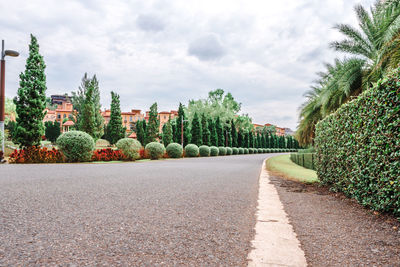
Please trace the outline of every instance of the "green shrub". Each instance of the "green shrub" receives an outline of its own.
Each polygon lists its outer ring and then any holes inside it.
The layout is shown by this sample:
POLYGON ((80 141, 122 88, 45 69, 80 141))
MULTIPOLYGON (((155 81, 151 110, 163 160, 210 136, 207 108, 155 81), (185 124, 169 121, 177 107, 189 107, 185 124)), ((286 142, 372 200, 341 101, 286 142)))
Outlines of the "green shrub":
POLYGON ((255 150, 256 149, 251 148, 247 149, 249 150, 249 154, 254 154, 255 150))
POLYGON ((183 149, 181 145, 177 143, 171 143, 166 147, 166 151, 169 157, 172 158, 181 158, 183 154, 183 149))
POLYGON ((268 153, 268 149, 263 149, 263 153, 268 153))
POLYGON ((201 157, 209 157, 210 155, 210 147, 206 146, 207 145, 203 145, 199 147, 199 153, 201 157))
POLYGON ((185 156, 188 157, 198 157, 199 155, 199 147, 197 145, 193 144, 188 144, 187 146, 186 144, 185 151, 185 156))
POLYGON ((315 170, 316 168, 315 169, 316 158, 315 153, 291 153, 290 156, 291 161, 305 168, 315 170))
POLYGON ((116 144, 117 148, 130 160, 135 160, 140 158, 140 150, 142 147, 139 141, 135 139, 129 138, 122 138, 124 139, 120 139, 116 144))
POLYGON ((210 155, 213 156, 218 156, 219 154, 219 149, 217 147, 213 146, 211 146, 210 149, 210 155))
POLYGON ((260 149, 257 149, 257 151, 259 154, 263 153, 263 149, 262 148, 258 148, 260 149))
POLYGON ((232 154, 234 155, 238 155, 239 153, 239 149, 235 147, 233 148, 232 149, 232 154))
POLYGON ((224 147, 220 147, 218 148, 219 150, 219 156, 225 156, 226 154, 226 148, 224 147))
POLYGON ((145 150, 146 150, 151 159, 155 160, 163 157, 165 152, 165 148, 163 144, 156 142, 151 142, 145 146, 145 150))
POLYGON ((396 216, 400 216, 400 109, 400 88, 399 84, 400 74, 400 68, 378 81, 374 87, 365 91, 355 99, 343 105, 334 113, 328 116, 317 124, 316 128, 315 147, 317 155, 317 162, 316 167, 318 176, 322 183, 330 186, 333 191, 340 191, 355 199, 362 204, 375 210, 394 213, 396 216))
POLYGON ((232 155, 233 152, 232 148, 228 147, 226 149, 226 155, 232 155))
POLYGON ((68 161, 73 162, 83 162, 91 160, 92 155, 95 145, 93 138, 88 134, 84 132, 78 131, 70 131, 64 133, 57 138, 56 143, 58 147, 65 156, 68 161))
POLYGON ((95 142, 95 146, 98 147, 106 147, 110 146, 110 145, 109 141, 108 141, 104 139, 99 139, 95 142))
POLYGON ((237 154, 244 154, 244 148, 239 148, 238 151, 239 153, 237 154))
POLYGON ((248 148, 244 148, 244 154, 249 154, 249 152, 248 148))

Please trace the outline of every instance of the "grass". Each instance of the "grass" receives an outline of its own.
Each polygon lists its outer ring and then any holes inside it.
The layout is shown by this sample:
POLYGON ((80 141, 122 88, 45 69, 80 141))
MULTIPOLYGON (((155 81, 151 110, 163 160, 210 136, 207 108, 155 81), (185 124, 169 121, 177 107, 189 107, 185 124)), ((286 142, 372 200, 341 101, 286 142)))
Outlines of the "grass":
POLYGON ((281 155, 272 157, 267 160, 266 165, 267 169, 272 172, 276 174, 284 177, 288 179, 308 183, 314 183, 319 181, 316 172, 312 170, 302 167, 294 163, 290 159, 290 154, 281 155))

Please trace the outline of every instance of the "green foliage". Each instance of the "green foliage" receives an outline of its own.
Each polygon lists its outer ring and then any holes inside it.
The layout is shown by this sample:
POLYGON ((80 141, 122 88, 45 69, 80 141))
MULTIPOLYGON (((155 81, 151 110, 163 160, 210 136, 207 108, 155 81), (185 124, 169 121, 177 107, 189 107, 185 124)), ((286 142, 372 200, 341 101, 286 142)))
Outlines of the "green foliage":
POLYGON ((222 125, 219 117, 218 116, 215 122, 215 126, 218 140, 218 146, 223 146, 225 145, 225 141, 223 127, 222 125))
POLYGON ((64 133, 58 137, 56 143, 58 147, 65 156, 69 162, 83 162, 91 160, 92 155, 95 145, 93 138, 88 134, 84 132, 80 131, 71 131, 64 133))
POLYGON ((13 101, 12 99, 6 97, 5 100, 5 114, 8 114, 9 116, 6 116, 5 119, 5 124, 6 124, 11 121, 9 117, 10 115, 10 117, 14 116, 15 118, 17 115, 16 110, 16 106, 13 101))
POLYGON ((233 153, 233 149, 229 147, 227 147, 226 150, 226 155, 232 155, 233 153))
POLYGON ((219 156, 225 156, 226 154, 226 148, 224 147, 218 147, 219 152, 219 156))
POLYGON ((237 147, 238 145, 238 135, 234 120, 233 118, 231 121, 231 129, 232 145, 233 147, 237 147))
POLYGON ((316 158, 315 153, 291 153, 290 156, 291 161, 292 161, 296 164, 308 169, 316 170, 315 165, 316 158))
POLYGON ((213 119, 209 119, 209 127, 211 135, 210 140, 212 146, 217 146, 218 144, 218 138, 217 131, 215 125, 215 121, 214 123, 213 119))
POLYGON ((46 139, 52 142, 52 143, 56 143, 55 142, 60 135, 61 133, 60 127, 60 123, 56 121, 52 122, 51 121, 47 121, 44 123, 45 127, 45 135, 46 139))
POLYGON ((260 153, 264 153, 264 150, 260 148, 256 150, 258 151, 256 152, 260 153))
POLYGON ((193 144, 188 144, 187 146, 186 144, 185 151, 185 156, 188 157, 198 157, 199 155, 199 147, 197 145, 193 144))
POLYGON ((14 100, 18 117, 16 119, 16 126, 14 130, 13 139, 14 143, 19 144, 21 148, 25 148, 33 146, 38 146, 45 131, 43 121, 45 114, 44 110, 46 106, 46 98, 45 94, 46 88, 45 64, 42 57, 39 53, 39 46, 36 38, 31 34, 31 42, 29 46, 29 55, 25 67, 25 72, 20 74, 20 79, 19 88, 17 92, 17 96, 14 100))
POLYGON ((183 154, 183 149, 181 145, 177 143, 171 143, 166 147, 166 151, 169 157, 172 158, 181 158, 183 154))
POLYGON ((169 119, 167 123, 164 124, 163 131, 163 142, 164 146, 168 146, 173 140, 173 131, 171 123, 171 119, 169 119))
POLYGON ((239 154, 238 152, 239 155, 244 154, 244 149, 243 148, 239 148, 238 150, 239 154))
POLYGON ((116 144, 117 148, 122 151, 123 154, 128 157, 129 160, 133 160, 133 161, 140 158, 140 150, 142 147, 141 143, 137 140, 130 138, 121 138, 116 144))
POLYGON ((211 146, 210 149, 210 156, 217 156, 219 155, 219 151, 218 147, 214 146, 211 146))
POLYGON ((249 149, 248 148, 244 148, 244 154, 249 154, 249 149))
POLYGON ((159 131, 160 123, 158 119, 157 103, 155 103, 150 107, 149 118, 148 123, 146 127, 146 138, 145 143, 147 144, 153 142, 155 142, 159 136, 159 131))
POLYGON ((75 115, 76 117, 76 125, 78 129, 87 132, 92 135, 93 138, 97 139, 101 138, 104 134, 104 119, 101 114, 100 94, 99 83, 95 74, 91 79, 86 72, 82 79, 81 85, 79 87, 77 92, 72 92, 72 96, 71 100, 74 108, 77 112, 75 115), (87 121, 89 120, 90 124, 87 128, 83 125, 86 123, 81 120, 87 121), (89 114, 88 113, 92 114, 90 118, 88 118, 89 114), (87 107, 88 103, 90 103, 89 106, 91 107, 87 107), (89 87, 91 92, 88 92, 89 89, 89 87), (88 99, 88 93, 90 94, 88 99))
POLYGON ((232 150, 232 154, 234 155, 238 155, 239 153, 239 149, 235 147, 233 147, 232 150))
POLYGON ((255 153, 255 149, 253 148, 249 148, 249 154, 254 154, 255 153))
POLYGON ((136 128, 137 140, 142 144, 144 144, 146 139, 146 127, 147 129, 146 121, 144 120, 140 120, 138 121, 137 122, 136 128))
POLYGON ((329 185, 332 190, 344 192, 348 196, 354 198, 362 204, 376 210, 395 213, 396 217, 400 215, 400 115, 399 111, 400 103, 400 91, 399 87, 400 69, 378 81, 377 85, 361 94, 358 98, 345 104, 336 112, 318 123, 316 127, 315 147, 318 159, 316 166, 318 176, 323 184, 329 185))
POLYGON ((151 159, 155 160, 163 157, 165 152, 165 148, 164 145, 157 142, 151 142, 145 146, 145 149, 149 155, 151 159))
POLYGON ((201 146, 203 142, 202 129, 201 122, 199 117, 197 113, 195 113, 193 119, 192 118, 191 135, 191 142, 196 145, 199 146, 201 146))
POLYGON ((202 140, 204 145, 210 146, 211 144, 211 134, 208 123, 208 119, 206 117, 204 113, 203 113, 201 118, 202 130, 202 140))
POLYGON ((120 139, 124 138, 126 129, 127 128, 123 127, 122 120, 120 105, 119 95, 118 94, 111 91, 111 109, 110 120, 107 126, 106 131, 106 138, 111 144, 115 144, 120 139))
POLYGON ((106 147, 110 146, 110 145, 109 141, 108 141, 104 139, 99 139, 97 140, 96 140, 95 144, 96 148, 101 147, 106 147))
POLYGON ((203 145, 199 147, 199 153, 201 157, 209 157, 210 155, 210 147, 206 146, 207 145, 203 145))
POLYGON ((176 119, 176 133, 175 142, 180 143, 182 142, 182 120, 183 122, 183 144, 189 144, 191 140, 191 135, 189 126, 189 122, 187 118, 185 113, 184 106, 180 102, 178 112, 178 116, 176 119))

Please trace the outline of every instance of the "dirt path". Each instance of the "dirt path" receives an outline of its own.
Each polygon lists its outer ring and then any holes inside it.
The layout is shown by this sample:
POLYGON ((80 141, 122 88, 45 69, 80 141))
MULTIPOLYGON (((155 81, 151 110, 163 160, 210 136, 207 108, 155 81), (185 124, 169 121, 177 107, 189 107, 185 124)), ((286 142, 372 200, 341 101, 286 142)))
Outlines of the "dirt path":
POLYGON ((270 179, 277 189, 278 193, 304 251, 309 266, 400 266, 400 223, 392 216, 378 214, 364 208, 352 200, 348 199, 340 194, 333 194, 326 189, 313 185, 305 185, 301 183, 285 180, 279 177, 271 175, 270 179))

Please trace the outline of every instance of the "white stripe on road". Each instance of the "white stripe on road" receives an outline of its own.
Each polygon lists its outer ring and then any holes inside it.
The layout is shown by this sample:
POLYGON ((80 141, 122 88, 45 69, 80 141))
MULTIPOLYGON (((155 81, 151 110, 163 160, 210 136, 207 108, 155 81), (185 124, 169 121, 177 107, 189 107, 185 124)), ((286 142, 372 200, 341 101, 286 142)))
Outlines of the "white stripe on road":
POLYGON ((259 192, 257 212, 256 214, 257 220, 255 228, 255 237, 252 243, 253 248, 250 252, 248 256, 249 261, 248 266, 307 266, 306 259, 296 235, 280 200, 277 190, 270 181, 268 172, 264 161, 261 172, 259 182, 259 192))

